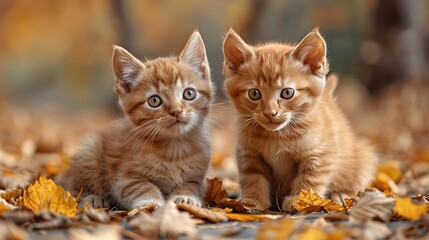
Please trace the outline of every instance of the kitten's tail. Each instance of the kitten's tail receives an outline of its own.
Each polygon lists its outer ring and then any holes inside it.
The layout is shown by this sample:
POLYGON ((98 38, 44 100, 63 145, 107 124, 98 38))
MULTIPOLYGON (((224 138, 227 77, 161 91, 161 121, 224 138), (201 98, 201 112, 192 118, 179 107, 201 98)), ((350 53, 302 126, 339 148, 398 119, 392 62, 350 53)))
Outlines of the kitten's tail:
POLYGON ((333 94, 337 86, 338 78, 339 77, 335 74, 332 74, 327 78, 325 87, 324 92, 324 94, 329 96, 333 96, 333 94))

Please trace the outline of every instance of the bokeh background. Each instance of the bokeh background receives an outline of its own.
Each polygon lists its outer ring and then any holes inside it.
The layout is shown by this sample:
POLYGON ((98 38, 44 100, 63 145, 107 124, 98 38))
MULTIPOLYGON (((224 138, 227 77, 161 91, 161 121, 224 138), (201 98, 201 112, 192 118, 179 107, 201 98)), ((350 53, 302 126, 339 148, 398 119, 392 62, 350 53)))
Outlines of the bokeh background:
MULTIPOLYGON (((191 32, 198 28, 205 42, 219 101, 228 107, 223 95, 222 56, 222 41, 227 30, 232 27, 248 42, 252 44, 269 41, 296 43, 317 25, 327 42, 331 71, 340 74, 340 86, 337 92, 340 104, 359 133, 371 139, 378 148, 382 159, 394 159, 408 161, 429 161, 429 0, 272 0, 230 0, 226 1, 194 0, 180 1, 158 0, 125 1, 115 0, 1 0, 0 7, 0 161, 4 176, 8 173, 13 178, 18 171, 8 172, 4 169, 23 167, 25 161, 41 162, 45 172, 57 173, 65 165, 77 142, 86 133, 120 116, 120 112, 113 91, 113 73, 111 69, 112 44, 122 46, 141 59, 180 53, 191 32)), ((232 124, 226 128, 214 129, 215 140, 214 165, 232 169, 233 143, 226 141, 237 127, 232 124)), ((221 108, 214 111, 228 123, 233 116, 232 111, 221 108)))

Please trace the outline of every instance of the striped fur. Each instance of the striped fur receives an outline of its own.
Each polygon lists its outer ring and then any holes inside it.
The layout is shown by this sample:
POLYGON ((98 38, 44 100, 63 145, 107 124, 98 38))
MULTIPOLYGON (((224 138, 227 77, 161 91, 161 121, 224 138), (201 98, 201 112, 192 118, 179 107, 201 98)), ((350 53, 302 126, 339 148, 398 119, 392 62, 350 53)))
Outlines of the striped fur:
POLYGON ((341 193, 343 197, 353 195, 367 187, 375 172, 377 157, 372 147, 363 139, 357 137, 353 132, 346 118, 337 105, 333 94, 337 80, 334 75, 326 79, 329 67, 326 57, 326 45, 318 30, 312 31, 296 46, 274 43, 256 46, 249 46, 231 29, 226 38, 224 44, 225 64, 224 62, 225 89, 239 113, 240 130, 237 157, 242 195, 243 200, 253 204, 260 210, 278 207, 285 211, 293 211, 292 201, 297 198, 301 189, 313 189, 322 196, 336 199, 336 192, 341 193), (281 90, 289 87, 295 89, 295 95, 290 99, 284 99, 280 97, 281 90), (248 95, 250 89, 258 89, 262 97, 258 100, 251 100, 248 95))
POLYGON ((73 157, 73 161, 66 175, 69 188, 76 193, 83 187, 85 200, 97 207, 115 207, 128 210, 144 205, 163 205, 167 198, 172 198, 177 202, 201 205, 201 196, 204 191, 205 176, 210 160, 210 147, 208 127, 205 121, 209 113, 213 96, 208 63, 203 42, 198 32, 194 32, 179 57, 159 58, 142 63, 121 47, 115 47, 113 57, 113 66, 116 78, 115 92, 125 113, 125 117, 94 133, 82 142, 81 147, 73 157), (148 105, 148 99, 156 94, 164 101, 157 109, 148 105), (185 88, 194 88, 198 94, 194 100, 186 100, 183 96, 185 88), (175 116, 174 111, 181 112, 175 116))

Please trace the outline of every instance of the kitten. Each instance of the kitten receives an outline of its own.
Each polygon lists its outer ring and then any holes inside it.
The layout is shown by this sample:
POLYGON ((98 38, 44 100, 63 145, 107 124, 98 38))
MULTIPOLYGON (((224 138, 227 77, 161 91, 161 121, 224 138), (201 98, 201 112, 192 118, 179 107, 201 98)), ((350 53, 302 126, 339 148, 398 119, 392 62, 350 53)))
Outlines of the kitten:
POLYGON ((66 175, 70 186, 76 193, 83 187, 84 201, 89 202, 96 207, 117 207, 127 210, 146 205, 162 206, 167 198, 172 199, 177 203, 201 205, 201 195, 204 191, 205 176, 210 160, 210 145, 206 119, 210 111, 213 94, 208 62, 203 41, 199 33, 194 31, 179 57, 159 58, 142 63, 123 48, 115 46, 112 59, 116 82, 115 91, 119 98, 119 102, 125 114, 124 118, 97 132, 83 142, 77 153, 72 157, 73 161, 66 175))
POLYGON ((352 131, 345 117, 337 105, 333 96, 337 80, 333 75, 326 80, 329 67, 326 57, 326 43, 316 28, 311 32, 296 46, 274 43, 270 43, 253 47, 248 45, 231 29, 224 40, 224 70, 226 91, 240 114, 239 120, 240 124, 239 143, 237 157, 243 201, 255 205, 256 209, 263 210, 276 206, 281 207, 283 211, 294 212, 292 203, 298 196, 301 189, 313 189, 322 196, 338 200, 338 192, 342 197, 351 196, 367 187, 375 173, 377 158, 373 149, 365 140, 357 137, 352 131))

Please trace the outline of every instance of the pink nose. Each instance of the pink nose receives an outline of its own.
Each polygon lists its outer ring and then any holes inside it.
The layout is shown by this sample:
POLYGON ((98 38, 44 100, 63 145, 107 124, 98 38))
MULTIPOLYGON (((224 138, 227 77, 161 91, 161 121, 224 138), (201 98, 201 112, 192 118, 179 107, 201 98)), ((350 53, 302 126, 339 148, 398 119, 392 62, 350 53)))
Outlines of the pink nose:
POLYGON ((176 110, 178 109, 170 111, 170 115, 177 118, 177 116, 178 118, 183 111, 184 110, 176 110))
POLYGON ((272 111, 268 112, 264 112, 264 116, 268 118, 269 119, 271 119, 275 117, 275 116, 279 113, 275 111, 272 111))

